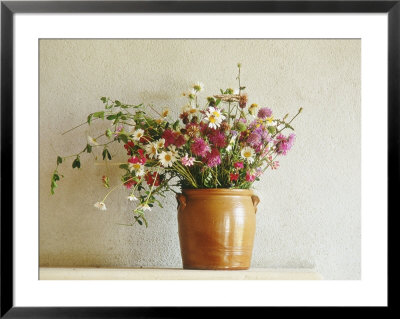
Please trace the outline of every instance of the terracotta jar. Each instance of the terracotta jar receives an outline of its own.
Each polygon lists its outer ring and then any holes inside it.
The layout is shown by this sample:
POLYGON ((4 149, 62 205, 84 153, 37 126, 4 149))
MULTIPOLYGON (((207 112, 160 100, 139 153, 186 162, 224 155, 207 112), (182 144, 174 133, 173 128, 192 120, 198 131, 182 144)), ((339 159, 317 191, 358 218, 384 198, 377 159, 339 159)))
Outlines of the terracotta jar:
POLYGON ((250 267, 256 223, 255 215, 259 198, 251 190, 233 189, 188 189, 177 195, 178 205, 178 223, 181 252, 184 269, 209 269, 216 270, 220 269, 231 270, 247 269, 250 267))

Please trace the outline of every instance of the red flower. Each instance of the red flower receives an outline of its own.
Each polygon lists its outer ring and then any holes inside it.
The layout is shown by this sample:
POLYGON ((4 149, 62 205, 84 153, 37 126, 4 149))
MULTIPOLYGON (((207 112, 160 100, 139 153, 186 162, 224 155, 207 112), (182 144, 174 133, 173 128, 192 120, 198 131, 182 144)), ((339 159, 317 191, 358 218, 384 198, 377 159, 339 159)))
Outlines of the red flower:
POLYGON ((165 140, 165 147, 167 147, 172 144, 178 147, 180 147, 186 143, 186 141, 183 135, 179 132, 175 132, 169 129, 166 129, 162 135, 162 138, 166 139, 165 140))
POLYGON ((186 143, 186 141, 183 135, 182 135, 178 133, 174 143, 175 146, 179 148, 180 147, 186 143))
POLYGON ((129 189, 133 186, 137 184, 138 183, 134 180, 133 179, 132 177, 127 177, 124 182, 124 186, 128 189, 129 189))
POLYGON ((152 174, 148 172, 145 176, 145 179, 148 185, 150 185, 159 186, 161 182, 160 175, 156 172, 152 173, 152 174))
POLYGON ((174 144, 175 140, 175 136, 173 131, 169 129, 168 129, 163 132, 162 137, 163 138, 165 139, 165 147, 167 147, 171 144, 174 144))
POLYGON ((239 174, 237 173, 230 173, 230 180, 233 181, 237 181, 239 177, 239 174))
POLYGON ((133 148, 135 144, 131 141, 130 141, 124 145, 124 147, 127 151, 127 155, 131 155, 129 156, 133 155, 133 148))

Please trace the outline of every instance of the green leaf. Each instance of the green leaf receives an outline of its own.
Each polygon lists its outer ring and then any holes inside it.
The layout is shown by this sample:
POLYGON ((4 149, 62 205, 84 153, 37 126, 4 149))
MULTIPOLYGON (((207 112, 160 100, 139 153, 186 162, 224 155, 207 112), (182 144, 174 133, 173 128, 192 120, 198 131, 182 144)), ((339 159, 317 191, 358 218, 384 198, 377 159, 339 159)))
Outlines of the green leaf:
POLYGON ((74 160, 72 164, 72 168, 78 168, 78 170, 81 166, 80 159, 78 155, 75 160, 74 160))
POLYGON ((87 122, 90 126, 91 123, 91 119, 92 121, 93 114, 89 114, 87 118, 87 122))
POLYGON ((119 137, 124 143, 128 143, 128 137, 124 134, 120 134, 119 137))
POLYGON ((101 97, 101 101, 104 103, 108 102, 107 101, 107 98, 105 97, 101 97))
POLYGON ((104 119, 104 114, 105 112, 103 111, 99 111, 101 112, 97 112, 93 113, 93 117, 104 119))
POLYGON ((146 229, 148 226, 148 225, 147 221, 144 216, 145 215, 141 215, 141 217, 144 223, 145 223, 146 229))
POLYGON ((287 123, 285 123, 285 128, 288 128, 294 131, 294 128, 290 125, 287 123))
POLYGON ((107 137, 111 137, 112 135, 112 133, 110 129, 107 129, 105 133, 105 134, 107 137))
POLYGON ((272 135, 274 135, 276 132, 276 127, 274 126, 269 126, 268 128, 268 132, 272 135))
POLYGON ((92 146, 89 144, 87 144, 86 149, 87 153, 91 153, 92 151, 92 146))
POLYGON ((119 116, 117 114, 113 114, 108 116, 107 115, 107 120, 113 120, 117 118, 119 116))
POLYGON ((216 106, 218 106, 220 104, 221 100, 222 99, 217 99, 216 102, 216 106))
POLYGON ((128 165, 129 164, 122 164, 118 166, 120 167, 119 168, 127 170, 129 170, 128 165))
POLYGON ((115 104, 117 107, 121 106, 121 102, 117 100, 116 99, 115 104))
POLYGON ((61 164, 63 160, 62 161, 62 157, 58 156, 57 157, 57 165, 61 164))
POLYGON ((173 126, 172 126, 174 130, 176 130, 179 123, 179 120, 178 120, 174 122, 173 126))
POLYGON ((111 156, 111 155, 107 149, 105 148, 102 153, 103 159, 104 161, 106 157, 107 157, 110 161, 112 157, 111 156))

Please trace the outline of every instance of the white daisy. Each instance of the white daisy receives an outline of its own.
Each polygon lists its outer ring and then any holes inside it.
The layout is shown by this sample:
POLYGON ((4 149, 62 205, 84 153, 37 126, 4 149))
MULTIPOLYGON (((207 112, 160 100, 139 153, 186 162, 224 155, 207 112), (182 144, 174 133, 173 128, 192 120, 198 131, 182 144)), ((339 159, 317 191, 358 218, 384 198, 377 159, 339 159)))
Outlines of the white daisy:
POLYGON ((139 163, 129 163, 128 166, 128 170, 129 168, 130 172, 135 171, 136 176, 143 176, 145 172, 144 171, 144 166, 139 163))
POLYGON ((89 145, 94 146, 95 146, 99 145, 96 140, 92 137, 88 135, 87 137, 87 141, 89 145))
POLYGON ((217 129, 220 125, 223 119, 225 119, 225 117, 218 109, 213 107, 209 107, 207 110, 207 116, 206 120, 207 120, 209 124, 207 125, 211 128, 217 129))
POLYGON ((180 157, 178 153, 177 149, 175 145, 170 145, 169 144, 168 149, 172 154, 175 158, 179 158, 180 157))
POLYGON ((167 167, 171 167, 172 165, 176 160, 176 159, 172 152, 170 151, 167 152, 163 151, 158 157, 162 165, 162 166, 167 167))
POLYGON ((157 148, 158 148, 156 143, 150 143, 145 146, 145 150, 149 157, 150 158, 156 158, 157 156, 157 148))
POLYGON ((189 112, 192 107, 190 104, 186 104, 188 105, 183 106, 181 110, 182 113, 189 113, 189 112))
POLYGON ((142 138, 144 134, 144 131, 141 129, 137 129, 139 130, 135 130, 133 133, 133 140, 137 140, 136 141, 140 140, 141 136, 142 138))
POLYGON ((254 149, 248 146, 246 147, 244 147, 241 151, 241 156, 249 162, 247 163, 253 163, 254 161, 254 149))
POLYGON ((201 82, 197 82, 193 85, 193 89, 198 92, 202 91, 204 88, 204 84, 201 82))
POLYGON ((157 147, 157 149, 163 148, 165 143, 165 139, 163 138, 161 139, 160 139, 156 141, 155 142, 155 143, 157 147))
POLYGON ((235 143, 236 137, 238 136, 232 136, 228 145, 226 148, 226 151, 229 152, 231 151, 235 143))
POLYGON ((149 210, 147 211, 151 211, 151 209, 148 204, 142 204, 144 205, 140 205, 138 208, 138 209, 142 209, 144 211, 149 210))
POLYGON ((194 106, 190 106, 188 110, 187 109, 187 113, 189 113, 191 115, 196 115, 198 111, 198 109, 194 106))
POLYGON ((139 199, 133 194, 130 195, 126 198, 130 201, 136 201, 139 199))
POLYGON ((198 92, 199 91, 194 90, 196 89, 191 89, 188 94, 188 96, 190 99, 194 99, 198 92))
POLYGON ((94 207, 98 208, 99 210, 103 210, 103 211, 107 209, 105 203, 103 202, 96 202, 94 205, 94 207))

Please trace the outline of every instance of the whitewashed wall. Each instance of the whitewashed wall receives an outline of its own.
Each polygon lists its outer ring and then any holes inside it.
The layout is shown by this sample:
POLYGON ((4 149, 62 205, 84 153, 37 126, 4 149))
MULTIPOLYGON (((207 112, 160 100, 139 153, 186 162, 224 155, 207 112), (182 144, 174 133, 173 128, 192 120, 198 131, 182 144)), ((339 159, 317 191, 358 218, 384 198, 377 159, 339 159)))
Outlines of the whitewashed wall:
POLYGON ((44 266, 181 267, 176 214, 176 203, 173 194, 165 200, 164 210, 157 208, 148 214, 149 228, 120 226, 116 224, 130 222, 129 211, 131 204, 126 201, 127 192, 123 189, 110 195, 106 212, 97 211, 92 205, 106 194, 100 180, 103 174, 110 175, 112 183, 117 183, 119 170, 114 166, 93 165, 92 155, 82 156, 82 171, 72 170, 71 161, 61 167, 60 172, 65 175, 53 197, 49 190, 51 174, 55 167, 57 154, 64 156, 79 152, 86 143, 86 134, 94 135, 106 127, 102 123, 89 127, 83 127, 62 136, 61 133, 85 120, 88 113, 102 109, 101 96, 107 96, 129 103, 152 103, 158 107, 169 106, 176 115, 185 102, 181 95, 195 80, 205 83, 204 98, 218 92, 219 88, 236 87, 237 62, 242 62, 242 82, 247 88, 249 102, 272 108, 275 114, 280 117, 288 112, 294 114, 301 106, 305 110, 294 124, 297 136, 295 146, 287 156, 280 159, 281 169, 267 172, 256 186, 256 192, 261 199, 257 216, 257 226, 252 267, 314 267, 327 279, 361 279, 361 257, 360 200, 361 196, 360 147, 360 66, 361 44, 359 40, 40 40, 40 264, 44 266))

